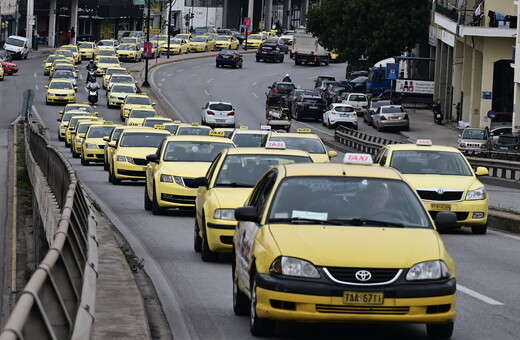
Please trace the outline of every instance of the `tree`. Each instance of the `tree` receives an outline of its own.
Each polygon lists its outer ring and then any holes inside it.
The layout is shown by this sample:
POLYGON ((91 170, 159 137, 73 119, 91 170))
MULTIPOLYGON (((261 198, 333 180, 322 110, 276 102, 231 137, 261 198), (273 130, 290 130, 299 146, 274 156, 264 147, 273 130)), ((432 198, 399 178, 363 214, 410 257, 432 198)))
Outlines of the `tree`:
POLYGON ((369 64, 373 64, 379 60, 398 55, 415 47, 420 38, 428 34, 428 28, 430 20, 429 13, 429 0, 324 0, 321 6, 312 7, 307 13, 307 30, 317 37, 322 45, 330 50, 335 49, 353 65, 357 64, 361 55, 367 56, 369 64))

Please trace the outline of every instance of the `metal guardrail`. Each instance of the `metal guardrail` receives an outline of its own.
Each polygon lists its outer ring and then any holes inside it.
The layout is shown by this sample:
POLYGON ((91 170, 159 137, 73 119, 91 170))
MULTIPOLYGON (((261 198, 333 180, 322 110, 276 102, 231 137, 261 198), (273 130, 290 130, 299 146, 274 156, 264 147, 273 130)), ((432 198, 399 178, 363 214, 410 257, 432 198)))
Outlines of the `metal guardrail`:
MULTIPOLYGON (((492 152, 480 152, 477 157, 466 157, 473 167, 482 166, 488 168, 490 177, 507 180, 520 181, 520 162, 509 160, 508 159, 517 155, 506 155, 502 153, 492 152), (483 158, 487 156, 491 158, 483 158)), ((349 147, 375 156, 381 147, 388 144, 401 144, 402 142, 366 134, 355 130, 341 126, 336 129, 334 137, 336 141, 349 147)))
POLYGON ((29 147, 26 153, 27 164, 38 169, 47 180, 51 191, 61 210, 61 214, 56 231, 49 242, 50 249, 23 289, 18 295, 18 300, 0 336, 0 340, 23 339, 89 339, 94 321, 96 286, 98 272, 96 231, 97 223, 91 211, 92 208, 84 195, 73 168, 64 156, 31 126, 26 132, 26 143, 29 147))

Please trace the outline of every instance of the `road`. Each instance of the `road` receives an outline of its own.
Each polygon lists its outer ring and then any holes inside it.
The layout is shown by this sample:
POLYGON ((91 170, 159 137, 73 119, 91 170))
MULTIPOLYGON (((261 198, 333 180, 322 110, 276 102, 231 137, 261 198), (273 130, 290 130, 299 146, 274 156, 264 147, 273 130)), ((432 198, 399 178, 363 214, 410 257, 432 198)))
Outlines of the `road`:
MULTIPOLYGON (((192 248, 194 215, 172 212, 165 216, 154 216, 143 208, 144 189, 142 183, 131 183, 115 187, 107 182, 108 175, 100 165, 81 166, 78 159, 69 158, 88 194, 99 204, 106 215, 127 239, 138 257, 145 259, 145 269, 153 281, 176 339, 250 339, 248 318, 234 316, 231 306, 231 271, 228 256, 222 256, 220 263, 203 263, 192 248)), ((483 236, 476 236, 464 230, 444 235, 446 243, 457 264, 459 289, 457 300, 459 315, 455 326, 454 339, 517 339, 519 333, 520 297, 517 292, 520 275, 515 269, 520 258, 519 237, 492 231, 483 236)), ((237 108, 239 122, 252 128, 264 123, 264 95, 267 85, 289 73, 296 84, 302 87, 312 87, 312 79, 320 73, 336 75, 341 78, 344 73, 344 64, 321 67, 295 67, 292 63, 274 64, 255 63, 252 55, 246 55, 243 70, 216 69, 212 58, 186 61, 156 68, 151 73, 152 83, 159 86, 169 102, 185 121, 199 121, 201 107, 208 99, 230 100, 237 108)), ((387 338, 426 339, 424 325, 315 325, 283 324, 277 331, 277 338, 346 338, 387 338)), ((70 151, 57 141, 57 122, 59 106, 45 106, 43 87, 49 80, 41 72, 41 61, 30 57, 27 61, 20 61, 20 74, 0 85, 2 102, 7 98, 13 98, 15 102, 24 88, 36 89, 35 108, 47 126, 53 143, 70 158, 70 151), (17 91, 5 85, 16 81, 17 91)), ((102 90, 102 96, 96 109, 105 119, 119 122, 119 110, 106 108, 104 94, 102 90)), ((295 125, 309 126, 324 133, 333 133, 317 123, 302 122, 295 125)), ((78 94, 78 102, 86 101, 86 92, 80 87, 78 94)), ((361 123, 359 127, 375 132, 361 123)), ((9 121, 15 118, 17 112, 13 112, 9 121)))

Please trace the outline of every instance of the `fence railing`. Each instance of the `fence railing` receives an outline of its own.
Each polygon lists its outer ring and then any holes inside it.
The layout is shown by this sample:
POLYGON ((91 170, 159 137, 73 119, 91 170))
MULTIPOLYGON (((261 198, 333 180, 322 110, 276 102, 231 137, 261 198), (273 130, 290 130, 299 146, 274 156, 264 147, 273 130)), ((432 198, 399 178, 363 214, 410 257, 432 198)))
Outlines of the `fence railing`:
MULTIPOLYGON (((482 166, 488 168, 490 177, 501 179, 520 181, 520 162, 511 160, 516 159, 517 155, 499 153, 495 152, 482 152, 478 154, 467 156, 468 160, 473 167, 482 166), (490 157, 485 158, 484 156, 490 157)), ((334 138, 338 142, 356 150, 373 155, 376 155, 381 147, 388 144, 399 144, 403 142, 370 135, 341 126, 336 129, 334 138)))
MULTIPOLYGON (((47 199, 56 201, 61 211, 57 226, 43 225, 50 230, 55 230, 50 237, 50 231, 46 232, 50 246, 47 254, 18 296, 16 304, 0 336, 0 340, 21 339, 89 339, 94 320, 96 287, 98 265, 96 231, 97 223, 92 212, 92 208, 85 196, 72 167, 65 157, 30 125, 26 130, 26 161, 31 183, 38 183, 43 187, 35 188, 33 184, 33 190, 48 191, 47 199), (36 180, 36 175, 42 178, 36 180)), ((43 221, 52 221, 55 217, 48 219, 42 216, 43 221)), ((38 206, 46 206, 39 202, 38 206)))

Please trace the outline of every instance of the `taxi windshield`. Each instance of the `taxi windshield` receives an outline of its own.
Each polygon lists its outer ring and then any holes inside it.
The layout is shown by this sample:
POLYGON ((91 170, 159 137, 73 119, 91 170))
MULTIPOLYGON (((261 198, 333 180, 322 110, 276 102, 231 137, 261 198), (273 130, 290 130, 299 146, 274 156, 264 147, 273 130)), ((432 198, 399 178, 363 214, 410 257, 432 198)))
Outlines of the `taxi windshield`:
POLYGON ((108 125, 106 126, 91 126, 88 132, 86 137, 89 138, 102 138, 106 136, 109 136, 114 128, 114 126, 112 125, 108 125))
MULTIPOLYGON (((130 104, 147 105, 151 105, 151 100, 147 97, 128 97, 125 102, 125 104, 130 104)), ((133 87, 132 88, 133 90, 133 87)))
POLYGON ((65 82, 62 81, 58 82, 51 82, 49 86, 49 89, 64 89, 69 90, 73 89, 73 85, 69 82, 65 82))
POLYGON ((410 187, 405 182, 382 178, 368 178, 329 176, 302 176, 300 177, 289 177, 283 180, 278 187, 271 205, 267 223, 298 224, 327 224, 357 227, 389 227, 412 228, 432 228, 429 217, 421 202, 410 187))
POLYGON ((120 45, 118 48, 118 50, 136 50, 135 46, 133 45, 120 45))
POLYGON ((53 75, 53 78, 75 78, 75 76, 73 72, 70 70, 60 69, 56 71, 55 71, 53 75))
POLYGON ((434 174, 447 175, 468 176, 472 176, 472 172, 470 168, 467 164, 462 155, 456 152, 433 151, 415 150, 397 150, 392 153, 392 157, 390 165, 404 174, 434 174))
POLYGON ((231 41, 231 37, 225 36, 219 36, 215 39, 218 41, 231 41))
POLYGON ((287 149, 293 149, 302 150, 312 154, 325 154, 326 152, 323 146, 319 140, 314 138, 289 137, 281 137, 277 136, 270 138, 270 141, 280 141, 284 142, 287 149))
POLYGON ((102 40, 98 42, 98 46, 115 46, 115 41, 109 40, 102 40))
POLYGON ((77 47, 75 46, 62 46, 62 48, 68 50, 72 52, 77 52, 77 47))
POLYGON ((166 134, 135 132, 129 132, 122 135, 119 146, 124 147, 153 147, 157 148, 161 143, 163 139, 167 136, 166 134))
POLYGON ((229 143, 198 141, 170 141, 167 146, 164 153, 164 161, 183 162, 212 162, 215 157, 222 149, 232 147, 234 146, 229 143))
POLYGON ((54 52, 56 53, 56 54, 68 57, 72 57, 73 55, 71 51, 67 50, 59 50, 54 52))
POLYGON ((250 35, 249 38, 249 40, 262 40, 263 38, 263 36, 262 35, 254 34, 255 35, 250 35))
POLYGON ((46 63, 52 63, 54 60, 62 58, 62 56, 58 55, 52 55, 48 57, 46 61, 46 63))
POLYGON ((127 71, 123 69, 108 69, 106 73, 106 75, 121 74, 126 74, 127 71))
POLYGON ((191 39, 193 40, 190 41, 197 42, 205 42, 207 39, 207 37, 201 36, 197 36, 191 39))
POLYGON ((272 167, 279 164, 306 163, 310 163, 312 162, 311 158, 303 156, 258 154, 252 154, 248 155, 228 155, 221 167, 215 183, 215 187, 234 187, 238 186, 243 187, 253 187, 261 176, 272 167))
POLYGON ((179 127, 179 125, 168 124, 170 125, 165 125, 165 129, 171 133, 172 135, 176 133, 179 127))
POLYGON ((257 134, 250 133, 246 134, 235 134, 233 138, 233 141, 237 147, 259 147, 261 144, 264 134, 259 133, 257 134))
POLYGON ((115 55, 115 52, 113 50, 107 49, 101 49, 103 50, 99 50, 97 54, 99 56, 111 56, 115 55))
MULTIPOLYGON (((176 38, 188 40, 190 38, 188 34, 179 34, 174 37, 176 38)), ((163 39, 166 40, 166 38, 163 39)))
POLYGON ((87 113, 82 113, 72 112, 68 112, 70 113, 65 113, 62 115, 61 122, 66 122, 70 121, 73 116, 89 116, 89 114, 87 113))
POLYGON ((155 111, 134 110, 132 110, 129 115, 129 118, 142 118, 153 117, 157 115, 155 111))
POLYGON ((166 122, 171 122, 171 120, 166 121, 161 119, 147 119, 144 123, 143 121, 143 126, 148 127, 153 127, 156 125, 161 125, 166 122))
POLYGON ((177 135, 201 135, 208 136, 211 130, 211 128, 207 127, 195 127, 187 126, 185 127, 179 127, 178 132, 177 130, 177 135))
POLYGON ((83 105, 82 106, 75 104, 68 104, 65 108, 65 112, 67 112, 73 110, 83 111, 87 112, 92 113, 93 111, 92 107, 83 105))
POLYGON ((94 43, 80 43, 78 46, 79 49, 92 49, 94 47, 93 44, 94 43))
POLYGON ((111 77, 110 80, 113 83, 133 83, 133 79, 131 76, 125 75, 115 75, 111 77))
POLYGON ((78 127, 77 132, 80 133, 85 133, 88 129, 93 123, 88 123, 84 124, 80 124, 78 127))
POLYGON ((102 57, 100 58, 99 59, 99 63, 103 63, 108 64, 112 63, 113 64, 118 64, 119 62, 119 60, 115 57, 102 57))
POLYGON ((123 85, 115 84, 117 85, 112 86, 111 91, 113 93, 135 93, 135 90, 133 86, 123 85))

